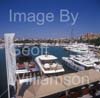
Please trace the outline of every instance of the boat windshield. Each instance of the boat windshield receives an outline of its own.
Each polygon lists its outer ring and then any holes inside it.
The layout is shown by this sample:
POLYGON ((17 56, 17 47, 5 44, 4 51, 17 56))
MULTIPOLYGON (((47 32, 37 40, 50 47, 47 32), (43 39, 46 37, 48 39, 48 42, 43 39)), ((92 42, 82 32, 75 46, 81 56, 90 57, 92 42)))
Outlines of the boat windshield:
POLYGON ((41 60, 41 63, 44 64, 49 63, 47 64, 53 65, 51 64, 58 62, 55 60, 41 60))

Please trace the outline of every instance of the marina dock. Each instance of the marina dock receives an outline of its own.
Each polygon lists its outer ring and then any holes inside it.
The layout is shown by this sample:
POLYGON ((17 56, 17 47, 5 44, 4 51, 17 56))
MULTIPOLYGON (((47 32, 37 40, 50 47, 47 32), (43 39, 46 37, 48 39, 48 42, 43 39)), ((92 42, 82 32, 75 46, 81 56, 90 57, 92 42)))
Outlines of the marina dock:
POLYGON ((61 92, 65 91, 78 87, 91 84, 92 83, 96 83, 94 82, 100 81, 100 72, 98 72, 94 70, 88 70, 86 71, 81 71, 76 73, 66 74, 58 76, 49 77, 47 78, 42 78, 41 76, 41 79, 35 80, 30 84, 31 83, 27 84, 19 85, 18 83, 18 85, 17 96, 16 94, 17 98, 38 98, 47 96, 55 94, 61 92), (78 79, 81 80, 77 82, 78 79), (74 85, 73 83, 74 80, 74 85))

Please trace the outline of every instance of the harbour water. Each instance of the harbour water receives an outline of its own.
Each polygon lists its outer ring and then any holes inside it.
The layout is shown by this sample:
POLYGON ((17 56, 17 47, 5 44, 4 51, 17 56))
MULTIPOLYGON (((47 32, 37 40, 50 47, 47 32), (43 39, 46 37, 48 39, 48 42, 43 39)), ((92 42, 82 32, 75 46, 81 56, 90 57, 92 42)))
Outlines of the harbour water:
MULTIPOLYGON (((0 95, 5 91, 7 90, 7 81, 6 70, 5 57, 5 53, 4 49, 0 49, 0 95)), ((69 56, 70 53, 66 51, 61 47, 55 47, 51 46, 53 47, 48 47, 48 50, 47 50, 49 54, 52 54, 59 58, 59 60, 62 64, 63 63, 61 59, 61 57, 66 56, 66 57, 69 56)), ((74 71, 70 69, 65 65, 63 64, 66 71, 64 72, 69 73, 74 71)), ((7 98, 7 91, 6 94, 2 97, 0 98, 7 98)), ((33 58, 34 58, 39 55, 40 55, 40 53, 37 55, 33 56, 33 58)), ((35 49, 34 50, 35 52, 35 49)))
POLYGON ((0 95, 3 94, 4 91, 5 93, 1 98, 7 98, 7 91, 6 93, 7 90, 7 81, 6 70, 6 66, 5 57, 5 53, 4 49, 0 49, 0 95))

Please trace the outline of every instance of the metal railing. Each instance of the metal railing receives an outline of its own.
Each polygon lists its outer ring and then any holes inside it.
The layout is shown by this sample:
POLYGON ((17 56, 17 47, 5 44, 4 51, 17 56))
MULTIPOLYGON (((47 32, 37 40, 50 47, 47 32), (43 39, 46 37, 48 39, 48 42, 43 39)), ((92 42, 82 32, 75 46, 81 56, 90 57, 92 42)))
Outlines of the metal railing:
POLYGON ((6 89, 1 95, 0 93, 0 98, 4 98, 2 97, 7 93, 8 89, 6 89))

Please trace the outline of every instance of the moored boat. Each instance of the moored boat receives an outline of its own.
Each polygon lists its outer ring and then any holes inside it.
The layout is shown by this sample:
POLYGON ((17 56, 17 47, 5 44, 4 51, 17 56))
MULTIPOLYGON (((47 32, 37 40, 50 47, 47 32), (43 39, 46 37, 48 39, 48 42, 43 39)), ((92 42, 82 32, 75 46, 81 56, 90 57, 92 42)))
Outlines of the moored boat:
POLYGON ((64 68, 63 68, 62 64, 58 63, 57 59, 58 60, 59 59, 55 56, 53 55, 41 55, 37 57, 36 56, 35 60, 38 65, 43 73, 46 74, 50 74, 57 73, 64 72, 64 68))

